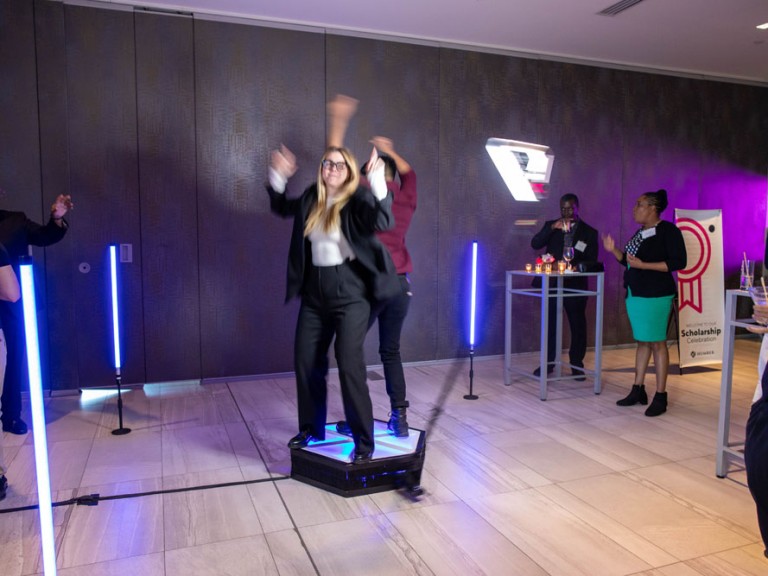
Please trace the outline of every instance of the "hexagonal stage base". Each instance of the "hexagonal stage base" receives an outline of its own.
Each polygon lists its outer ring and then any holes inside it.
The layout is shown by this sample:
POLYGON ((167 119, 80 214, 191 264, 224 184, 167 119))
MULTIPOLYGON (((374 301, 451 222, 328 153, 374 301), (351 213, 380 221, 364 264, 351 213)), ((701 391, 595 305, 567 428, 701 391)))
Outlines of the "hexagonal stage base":
POLYGON ((346 497, 355 496, 403 488, 410 491, 419 487, 425 452, 425 431, 411 428, 407 438, 397 438, 387 431, 387 422, 374 420, 375 449, 373 459, 368 463, 352 465, 351 460, 354 446, 352 438, 336 433, 335 422, 326 425, 326 439, 321 442, 314 442, 304 448, 291 450, 292 478, 346 497))

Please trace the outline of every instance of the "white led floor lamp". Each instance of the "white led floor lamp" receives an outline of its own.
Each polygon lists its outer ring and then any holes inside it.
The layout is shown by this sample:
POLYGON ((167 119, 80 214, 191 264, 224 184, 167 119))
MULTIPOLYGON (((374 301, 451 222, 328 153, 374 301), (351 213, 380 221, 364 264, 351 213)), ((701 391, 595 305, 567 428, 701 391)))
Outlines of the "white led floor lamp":
POLYGON ((20 262, 20 274, 27 354, 34 447, 39 508, 40 528, 44 574, 48 576, 57 574, 56 565, 51 493, 42 382, 35 294, 34 274, 32 262, 29 257, 21 257, 20 262))
POLYGON ((109 245, 110 265, 110 280, 112 312, 113 341, 114 347, 114 364, 117 390, 118 394, 117 403, 119 423, 119 427, 111 432, 114 435, 126 435, 132 430, 123 426, 123 409, 121 385, 121 369, 122 365, 120 331, 119 297, 117 264, 117 245, 109 245))

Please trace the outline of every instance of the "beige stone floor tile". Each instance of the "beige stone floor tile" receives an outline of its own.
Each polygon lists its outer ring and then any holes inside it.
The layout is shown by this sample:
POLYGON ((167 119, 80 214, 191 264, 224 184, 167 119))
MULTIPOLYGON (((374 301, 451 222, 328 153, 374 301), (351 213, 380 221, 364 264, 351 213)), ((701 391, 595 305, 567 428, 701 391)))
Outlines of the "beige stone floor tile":
POLYGON ((701 557, 687 561, 686 564, 706 576, 763 576, 768 573, 768 560, 763 553, 764 547, 761 541, 760 544, 728 550, 720 553, 701 557))
MULTIPOLYGON (((257 513, 249 495, 249 486, 242 484, 163 494, 164 548, 168 550, 192 547, 213 542, 218 542, 260 534, 263 532, 257 513)), ((243 477, 239 467, 207 471, 163 479, 163 486, 165 490, 232 484, 243 481, 243 477)))
POLYGON ((265 537, 271 553, 277 567, 280 576, 298 576, 313 575, 317 573, 307 553, 307 551, 297 531, 291 529, 277 532, 266 533, 265 537))
POLYGON ((680 560, 684 560, 748 544, 749 540, 738 533, 721 525, 669 492, 663 492, 651 485, 633 480, 624 473, 617 473, 599 477, 563 483, 561 487, 604 514, 614 519, 680 560))
POLYGON ((422 560, 409 544, 384 515, 335 522, 331 524, 304 527, 299 531, 319 574, 326 576, 346 574, 364 574, 368 576, 391 576, 425 574, 431 574, 422 560))
POLYGON ((495 436, 490 440, 494 445, 539 474, 554 482, 558 482, 603 474, 613 471, 608 467, 584 454, 561 443, 537 429, 527 429, 504 436, 495 436))
POLYGON ((177 394, 169 396, 163 395, 160 400, 162 423, 165 430, 171 430, 180 428, 217 425, 222 423, 217 405, 212 396, 212 389, 198 385, 199 391, 188 389, 191 387, 184 387, 189 393, 183 395, 177 394))
POLYGON ((85 400, 80 393, 66 396, 52 398, 45 404, 46 428, 47 441, 86 440, 93 439, 99 428, 103 406, 103 401, 87 402, 88 393, 85 400))
POLYGON ((669 492, 676 500, 684 502, 685 505, 748 539, 759 540, 759 530, 757 524, 754 504, 750 501, 748 489, 733 482, 718 478, 713 474, 709 478, 676 463, 670 463, 635 470, 628 474, 632 479, 637 479, 658 492, 669 492))
POLYGON ((441 479, 442 483, 452 492, 463 499, 478 497, 528 488, 527 484, 483 454, 460 441, 430 442, 425 460, 424 467, 434 476, 441 479))
POLYGON ((147 555, 138 556, 81 566, 57 570, 58 576, 165 576, 164 553, 156 553, 147 555))
MULTIPOLYGON (((58 563, 62 568, 86 565, 135 556, 147 555, 163 551, 163 504, 161 495, 153 495, 128 497, 111 500, 103 499, 95 506, 75 506, 66 526, 58 557, 58 563)), ((137 494, 156 491, 160 488, 159 478, 108 485, 84 487, 81 494, 96 493, 103 497, 118 495, 137 494)))
POLYGON ((590 422, 575 422, 548 428, 537 428, 536 430, 565 446, 572 449, 605 466, 612 470, 617 471, 666 462, 666 459, 642 447, 611 434, 607 434, 590 422))
POLYGON ((217 425, 170 429, 162 431, 162 468, 164 476, 173 476, 183 474, 192 474, 202 471, 236 467, 238 462, 225 425, 217 425))
POLYGON ((292 529, 293 525, 291 518, 278 490, 278 484, 285 482, 293 482, 293 480, 283 480, 281 481, 267 481, 247 484, 247 490, 260 523, 263 533, 269 533, 292 529))
POLYGON ((546 572, 473 510, 462 501, 446 504, 427 506, 416 509, 388 514, 388 518, 433 573, 462 575, 469 574, 514 574, 518 576, 546 576, 546 572))
POLYGON ((603 534, 535 489, 483 498, 467 502, 476 512, 551 576, 596 576, 622 574, 629 574, 649 568, 647 564, 603 534))
POLYGON ((273 557, 265 539, 262 535, 243 538, 168 551, 165 555, 165 576, 210 576, 216 574, 225 574, 229 576, 250 576, 257 575, 270 576, 279 574, 273 557))
POLYGON ((586 523, 590 526, 604 535, 651 566, 661 566, 676 562, 676 558, 627 527, 620 522, 601 512, 592 506, 576 497, 556 484, 537 488, 539 492, 586 523))
POLYGON ((272 379, 266 378, 252 381, 231 382, 228 386, 241 414, 243 420, 262 420, 276 418, 296 418, 297 412, 294 387, 288 394, 284 387, 272 379))
MULTIPOLYGON (((677 563, 650 570, 639 572, 632 576, 704 576, 702 573, 682 562, 677 563)), ((726 576, 724 573, 717 576, 726 576)))
MULTIPOLYGON (((71 440, 67 441, 48 442, 48 453, 50 484, 52 490, 63 490, 80 486, 92 444, 92 440, 71 440)), ((12 479, 15 489, 20 492, 25 491, 31 494, 37 491, 34 445, 26 444, 19 448, 8 468, 7 476, 12 479)))
MULTIPOLYGON (((39 510, 32 509, 9 513, 0 514, 0 564, 3 576, 16 576, 32 574, 42 571, 42 545, 40 535, 39 510)), ((36 506, 38 502, 37 494, 15 494, 13 484, 10 484, 7 498, 0 503, 0 508, 5 509, 21 507, 36 506)), ((53 518, 54 538, 58 554, 60 548, 63 531, 71 514, 71 507, 53 507, 53 518)), ((75 495, 73 490, 63 490, 51 492, 52 502, 67 501, 75 495)))
MULTIPOLYGON (((518 460, 508 452, 492 444, 498 440, 494 436, 484 437, 478 436, 464 439, 463 443, 472 448, 517 478, 527 486, 532 487, 550 484, 552 481, 518 460)), ((427 452, 427 459, 429 456, 429 446, 427 452)))
POLYGON ((379 510, 368 495, 346 498, 295 480, 283 480, 275 484, 294 525, 299 528, 318 525, 379 514, 379 510))
POLYGON ((94 440, 82 480, 82 485, 95 485, 108 484, 118 481, 129 481, 162 477, 161 446, 161 431, 138 431, 134 430, 126 435, 117 436, 110 434, 104 437, 98 437, 94 440))
POLYGON ((225 424, 225 428, 238 464, 243 472, 244 478, 248 480, 266 478, 269 476, 261 446, 256 443, 246 423, 242 422, 229 422, 225 424))
POLYGON ((595 425, 608 434, 612 434, 616 436, 670 460, 677 460, 714 454, 717 445, 712 441, 704 440, 678 423, 671 412, 655 418, 644 417, 644 407, 633 406, 625 408, 626 416, 610 417, 594 421, 595 425), (670 438, 675 438, 675 442, 670 442, 670 438))

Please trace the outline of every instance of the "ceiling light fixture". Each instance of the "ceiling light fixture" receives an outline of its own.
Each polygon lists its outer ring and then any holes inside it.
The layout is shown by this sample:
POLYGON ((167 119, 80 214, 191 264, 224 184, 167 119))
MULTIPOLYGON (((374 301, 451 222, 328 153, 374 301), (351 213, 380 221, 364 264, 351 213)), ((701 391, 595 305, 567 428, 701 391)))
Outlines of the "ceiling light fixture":
POLYGON ((768 30, 768 22, 765 23, 757 26, 755 26, 759 29, 766 30, 768 30))

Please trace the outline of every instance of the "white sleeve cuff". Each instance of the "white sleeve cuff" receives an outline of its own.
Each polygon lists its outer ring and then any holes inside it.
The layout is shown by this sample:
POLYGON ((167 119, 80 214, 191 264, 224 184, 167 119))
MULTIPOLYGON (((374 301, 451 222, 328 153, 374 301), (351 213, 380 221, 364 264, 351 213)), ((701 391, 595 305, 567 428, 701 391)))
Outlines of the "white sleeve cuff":
POLYGON ((383 162, 380 167, 376 169, 369 174, 369 180, 373 194, 380 201, 384 199, 388 194, 384 172, 383 162))
POLYGON ((280 193, 284 193, 287 183, 287 179, 274 168, 270 167, 268 172, 268 176, 270 185, 275 192, 280 193))

